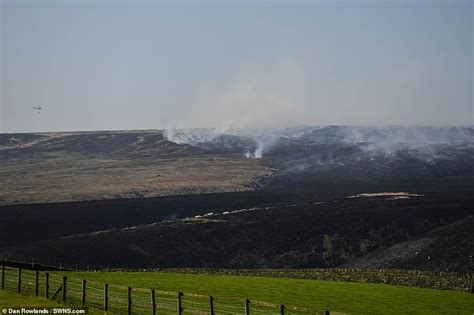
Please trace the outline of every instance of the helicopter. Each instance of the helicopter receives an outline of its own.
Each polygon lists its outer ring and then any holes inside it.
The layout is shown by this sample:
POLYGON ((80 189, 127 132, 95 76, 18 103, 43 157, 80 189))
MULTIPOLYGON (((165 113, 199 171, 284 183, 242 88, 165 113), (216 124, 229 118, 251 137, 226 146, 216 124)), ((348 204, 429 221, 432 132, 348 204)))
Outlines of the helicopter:
POLYGON ((35 107, 32 108, 38 110, 38 114, 40 114, 42 109, 42 107, 41 106, 35 107))

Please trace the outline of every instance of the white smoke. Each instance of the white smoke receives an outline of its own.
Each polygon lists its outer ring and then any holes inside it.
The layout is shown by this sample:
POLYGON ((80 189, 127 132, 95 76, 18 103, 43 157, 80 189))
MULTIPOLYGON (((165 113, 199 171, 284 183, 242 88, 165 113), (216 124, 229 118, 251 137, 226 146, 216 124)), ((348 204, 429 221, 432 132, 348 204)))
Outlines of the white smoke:
MULTIPOLYGON (((165 135, 171 141, 182 144, 201 145, 199 144, 218 142, 224 146, 233 144, 221 141, 223 136, 233 136, 253 141, 252 147, 245 147, 242 153, 246 158, 261 159, 281 138, 298 139, 318 129, 331 127, 290 127, 294 126, 311 125, 338 104, 325 102, 318 98, 309 100, 308 95, 315 95, 314 88, 309 89, 305 70, 296 60, 274 60, 265 64, 255 64, 243 67, 227 82, 216 82, 204 84, 197 91, 194 100, 179 121, 168 126, 165 135)), ((462 128, 385 127, 364 127, 353 126, 338 128, 334 140, 349 144, 362 144, 361 148, 367 152, 393 154, 400 150, 408 149, 425 150, 424 155, 430 155, 432 146, 442 143, 452 143, 461 137, 461 141, 472 139, 472 134, 462 128)), ((319 92, 324 93, 323 85, 315 85, 319 92)), ((328 141, 323 135, 322 141, 328 141)))
MULTIPOLYGON (((188 144, 196 146, 201 146, 218 141, 221 136, 234 136, 240 139, 248 140, 253 146, 249 149, 244 151, 243 154, 246 158, 253 159, 259 159, 263 157, 264 153, 268 151, 284 134, 284 130, 268 129, 263 129, 259 130, 255 129, 245 129, 241 130, 231 129, 225 130, 207 128, 203 129, 169 129, 163 131, 165 137, 170 141, 180 144, 188 144)), ((225 143, 219 143, 220 146, 227 148, 232 148, 232 143, 225 143)))
POLYGON ((265 149, 269 148, 277 141, 274 139, 270 140, 267 136, 267 138, 263 137, 259 137, 255 139, 254 140, 256 144, 256 148, 253 153, 248 151, 244 153, 247 158, 258 159, 262 158, 265 151, 265 149))
POLYGON ((210 128, 204 129, 195 128, 193 129, 170 129, 164 130, 164 136, 170 141, 179 144, 185 144, 196 145, 205 142, 209 142, 215 139, 221 133, 215 129, 208 129, 210 128))
POLYGON ((455 146, 467 150, 474 149, 474 130, 470 128, 408 127, 371 127, 349 126, 303 127, 275 129, 245 129, 241 130, 231 129, 226 130, 212 129, 176 129, 164 131, 166 136, 171 142, 184 143, 207 148, 230 149, 234 151, 239 150, 248 159, 259 159, 276 146, 277 151, 285 147, 284 152, 289 152, 295 148, 302 149, 295 154, 303 153, 300 165, 295 165, 298 169, 312 165, 322 165, 337 164, 342 161, 331 158, 331 151, 320 152, 314 149, 322 145, 336 145, 343 145, 348 147, 355 146, 360 150, 358 154, 352 153, 350 158, 354 160, 367 159, 371 161, 378 157, 392 157, 397 158, 400 154, 409 156, 432 163, 441 158, 445 159, 450 158, 450 153, 444 149, 448 143, 453 149, 455 146))
POLYGON ((167 128, 165 135, 170 141, 194 145, 205 142, 210 142, 223 135, 231 135, 249 138, 255 142, 255 148, 251 151, 247 151, 243 154, 249 158, 261 158, 281 135, 273 132, 277 127, 280 133, 282 128, 297 125, 309 120, 306 97, 307 93, 306 80, 302 66, 293 60, 274 60, 266 64, 250 65, 241 69, 228 84, 208 84, 199 88, 194 102, 188 111, 181 118, 180 122, 167 128))

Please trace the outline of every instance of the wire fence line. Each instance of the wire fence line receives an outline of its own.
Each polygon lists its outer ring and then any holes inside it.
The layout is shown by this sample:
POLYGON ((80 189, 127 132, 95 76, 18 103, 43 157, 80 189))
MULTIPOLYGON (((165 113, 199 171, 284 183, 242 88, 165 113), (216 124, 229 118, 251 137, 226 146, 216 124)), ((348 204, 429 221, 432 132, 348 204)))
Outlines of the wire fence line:
POLYGON ((191 314, 212 315, 221 314, 225 315, 229 314, 273 314, 277 315, 292 314, 344 314, 333 311, 283 305, 260 301, 231 297, 216 297, 193 293, 176 292, 141 288, 134 288, 122 285, 110 284, 60 275, 43 271, 3 266, 1 270, 1 289, 12 291, 27 295, 36 296, 71 304, 103 310, 113 314, 176 314, 180 315, 191 314))
POLYGON ((5 256, 2 263, 7 266, 25 269, 49 271, 120 271, 131 272, 135 271, 146 272, 166 272, 192 274, 203 274, 282 278, 287 278, 352 282, 386 284, 401 285, 415 287, 468 292, 474 293, 473 276, 471 272, 435 271, 430 271, 399 269, 335 268, 290 269, 229 269, 207 268, 111 268, 108 266, 93 266, 63 265, 60 261, 58 265, 51 265, 39 264, 33 260, 28 262, 7 260, 5 256))

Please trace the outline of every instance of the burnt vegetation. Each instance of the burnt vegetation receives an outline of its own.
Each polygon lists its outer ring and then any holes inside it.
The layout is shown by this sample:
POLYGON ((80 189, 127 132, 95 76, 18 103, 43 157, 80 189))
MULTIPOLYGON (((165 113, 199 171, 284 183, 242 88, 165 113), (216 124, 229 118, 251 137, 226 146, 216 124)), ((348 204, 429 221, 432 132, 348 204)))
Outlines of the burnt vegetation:
MULTIPOLYGON (((176 143, 156 132, 77 133, 70 135, 0 135, 3 165, 0 171, 12 182, 21 179, 15 190, 5 185, 1 187, 4 204, 0 209, 0 256, 11 259, 66 266, 128 268, 200 267, 207 268, 310 268, 343 266, 367 268, 396 268, 447 271, 472 271, 474 264, 474 177, 472 128, 365 128, 329 127, 325 128, 295 129, 274 134, 267 143, 246 135, 220 135, 201 139, 198 143, 182 139, 176 143), (99 160, 109 159, 127 162, 102 164, 90 171, 91 177, 84 176, 75 188, 104 174, 115 173, 107 179, 123 180, 119 189, 115 186, 103 194, 91 194, 86 190, 73 202, 51 203, 55 188, 48 187, 48 180, 67 173, 64 165, 87 157, 99 160), (45 187, 32 180, 30 189, 25 179, 38 175, 33 166, 30 174, 19 174, 22 161, 29 161, 32 166, 50 161, 59 162, 68 160, 66 164, 56 163, 57 172, 43 174, 45 187), (173 189, 164 194, 163 182, 149 181, 143 186, 132 184, 150 171, 167 184, 174 179, 173 189), (375 192, 411 192, 411 196, 399 195, 356 195, 375 192), (244 154, 257 150, 263 149, 262 159, 246 159, 244 154), (27 198, 20 195, 29 189, 38 191, 27 198), (13 192, 19 196, 16 200, 30 202, 11 202, 13 192), (182 184, 188 171, 193 180, 182 184), (120 189, 131 187, 133 194, 120 189)), ((53 164, 44 164, 41 173, 53 164)), ((89 171, 85 163, 80 173, 89 171)))

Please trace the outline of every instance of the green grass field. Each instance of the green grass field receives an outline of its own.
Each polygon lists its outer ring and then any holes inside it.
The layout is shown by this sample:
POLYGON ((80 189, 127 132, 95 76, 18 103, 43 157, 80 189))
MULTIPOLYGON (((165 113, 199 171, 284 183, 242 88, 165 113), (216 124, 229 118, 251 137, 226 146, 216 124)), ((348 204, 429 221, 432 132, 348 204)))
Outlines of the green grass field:
POLYGON ((78 278, 128 286, 135 288, 153 288, 158 290, 179 291, 209 295, 216 297, 225 296, 237 297, 288 305, 351 313, 378 314, 474 314, 474 294, 460 292, 426 289, 389 285, 295 279, 234 276, 183 274, 159 272, 67 272, 66 275, 71 278, 78 278))
MULTIPOLYGON (((17 293, 4 290, 0 290, 0 309, 3 309, 5 307, 43 307, 47 308, 58 307, 65 307, 76 306, 69 304, 61 304, 55 301, 47 300, 43 298, 22 295, 17 293)), ((104 314, 104 312, 97 310, 89 309, 89 314, 104 314)))
POLYGON ((0 290, 0 307, 56 307, 61 306, 57 302, 35 297, 25 296, 17 293, 4 290, 0 290))

